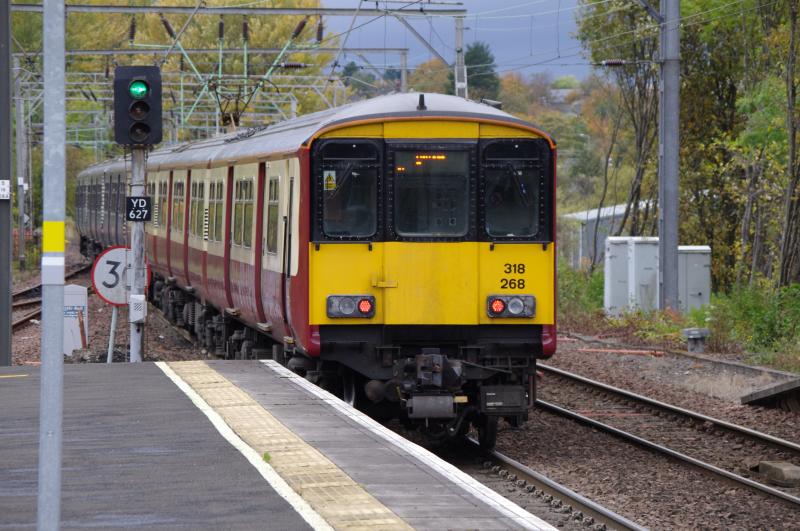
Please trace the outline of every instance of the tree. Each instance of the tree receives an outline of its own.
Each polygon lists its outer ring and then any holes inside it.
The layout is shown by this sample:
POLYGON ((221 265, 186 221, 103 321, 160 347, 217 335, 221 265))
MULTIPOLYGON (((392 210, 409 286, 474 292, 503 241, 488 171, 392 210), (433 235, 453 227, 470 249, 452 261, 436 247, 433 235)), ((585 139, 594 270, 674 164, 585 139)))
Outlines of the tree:
MULTIPOLYGON (((620 92, 627 119, 633 130, 635 142, 635 172, 630 184, 626 206, 618 233, 621 234, 630 218, 630 234, 637 235, 644 233, 644 222, 640 219, 639 206, 642 199, 643 184, 647 175, 654 175, 652 157, 657 131, 657 66, 650 61, 657 53, 657 26, 653 25, 644 10, 626 9, 618 2, 594 2, 590 0, 581 0, 582 15, 578 20, 578 37, 587 48, 592 60, 598 63, 609 58, 620 58, 628 61, 625 65, 614 68, 609 74, 615 79, 620 92)), ((647 188, 654 190, 652 184, 647 188)))
POLYGON ((355 63, 351 61, 342 68, 341 75, 343 79, 343 83, 347 86, 352 88, 358 98, 362 98, 374 96, 378 89, 376 77, 371 73, 364 71, 355 63))
POLYGON ((530 86, 525 81, 520 74, 511 71, 500 78, 500 87, 499 98, 503 105, 503 110, 510 113, 525 115, 529 113, 532 98, 530 86))
POLYGON ((448 93, 448 79, 449 67, 437 57, 426 62, 419 64, 410 75, 408 81, 409 89, 421 92, 448 93))
POLYGON ((800 117, 797 108, 797 92, 798 84, 795 75, 795 70, 797 58, 798 26, 798 6, 796 1, 789 1, 789 31, 790 35, 786 60, 785 74, 786 90, 786 121, 789 155, 787 163, 787 183, 784 202, 784 228, 781 246, 779 284, 784 285, 800 281, 800 190, 798 186, 800 179, 800 163, 797 151, 797 140, 800 117))
MULTIPOLYGON (((477 41, 468 45, 464 56, 467 72, 468 94, 471 99, 475 100, 486 99, 497 100, 499 96, 500 81, 496 71, 495 60, 488 44, 477 41)), ((449 93, 455 93, 454 74, 451 70, 448 74, 448 89, 449 93)))

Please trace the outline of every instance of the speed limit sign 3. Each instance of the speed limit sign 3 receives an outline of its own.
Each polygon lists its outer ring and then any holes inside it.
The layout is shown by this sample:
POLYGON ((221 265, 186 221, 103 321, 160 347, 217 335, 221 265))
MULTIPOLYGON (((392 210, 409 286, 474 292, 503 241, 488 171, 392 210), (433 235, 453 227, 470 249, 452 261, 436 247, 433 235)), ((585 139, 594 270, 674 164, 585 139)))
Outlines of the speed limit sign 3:
MULTIPOLYGON (((129 283, 127 278, 129 267, 128 253, 129 249, 123 246, 114 246, 105 250, 96 258, 92 268, 92 284, 95 292, 104 302, 116 306, 125 306, 128 302, 129 283)), ((147 276, 148 282, 150 277, 150 268, 147 264, 147 276)))

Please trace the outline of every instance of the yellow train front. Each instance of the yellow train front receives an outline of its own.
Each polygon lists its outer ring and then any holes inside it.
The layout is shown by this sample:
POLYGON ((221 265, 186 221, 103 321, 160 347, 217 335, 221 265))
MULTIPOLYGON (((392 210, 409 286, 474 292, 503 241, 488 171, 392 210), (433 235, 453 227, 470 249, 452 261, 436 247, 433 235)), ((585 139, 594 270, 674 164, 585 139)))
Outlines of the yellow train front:
POLYGON ((424 425, 430 435, 442 437, 462 434, 474 424, 484 446, 493 446, 499 417, 516 424, 523 420, 534 397, 535 360, 555 353, 555 143, 545 132, 492 107, 445 96, 421 95, 414 110, 387 109, 322 129, 309 145, 311 180, 311 225, 308 253, 309 324, 318 336, 321 381, 326 381, 325 368, 337 367, 343 398, 379 415, 393 415, 424 425))

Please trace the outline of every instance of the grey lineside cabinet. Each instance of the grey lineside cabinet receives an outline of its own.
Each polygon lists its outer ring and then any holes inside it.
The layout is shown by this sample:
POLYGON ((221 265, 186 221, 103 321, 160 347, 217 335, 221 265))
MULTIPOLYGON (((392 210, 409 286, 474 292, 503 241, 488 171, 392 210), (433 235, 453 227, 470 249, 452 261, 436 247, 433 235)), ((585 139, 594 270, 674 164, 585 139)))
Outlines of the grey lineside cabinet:
MULTIPOLYGON (((605 242, 604 293, 604 309, 610 315, 617 316, 625 312, 640 310, 649 312, 659 307, 658 254, 658 238, 648 237, 608 237, 605 242)), ((709 246, 679 246, 679 304, 681 311, 685 312, 692 308, 709 304, 711 284, 710 271, 711 250, 709 246)))

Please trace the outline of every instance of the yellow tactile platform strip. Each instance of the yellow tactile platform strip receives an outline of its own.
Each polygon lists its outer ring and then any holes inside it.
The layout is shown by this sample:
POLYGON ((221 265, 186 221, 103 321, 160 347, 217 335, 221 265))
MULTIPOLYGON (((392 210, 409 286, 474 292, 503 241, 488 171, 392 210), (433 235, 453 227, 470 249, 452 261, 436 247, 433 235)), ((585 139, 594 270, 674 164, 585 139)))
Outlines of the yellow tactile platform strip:
POLYGON ((344 472, 322 454, 295 434, 246 393, 202 361, 174 362, 167 364, 210 405, 240 437, 260 455, 269 454, 269 465, 335 529, 352 530, 368 529, 403 530, 412 529, 405 522, 366 491, 344 472))

